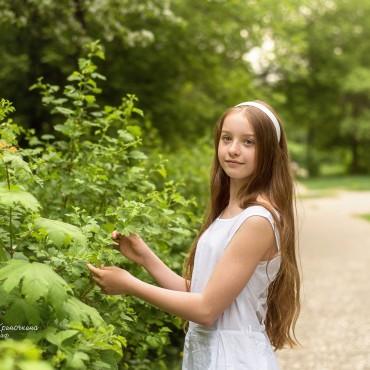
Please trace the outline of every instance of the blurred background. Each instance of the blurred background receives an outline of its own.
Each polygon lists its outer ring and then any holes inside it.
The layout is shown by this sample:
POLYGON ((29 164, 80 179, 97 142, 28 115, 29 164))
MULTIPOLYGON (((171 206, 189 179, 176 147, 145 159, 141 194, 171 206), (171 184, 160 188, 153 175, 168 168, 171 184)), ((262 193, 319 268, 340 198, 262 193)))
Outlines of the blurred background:
POLYGON ((158 153, 167 159, 168 178, 186 184, 182 194, 198 199, 199 215, 203 214, 208 198, 208 179, 212 154, 212 135, 216 120, 225 109, 242 101, 258 99, 265 100, 276 109, 285 124, 293 170, 297 180, 299 241, 303 276, 303 307, 296 331, 303 347, 280 351, 278 355, 283 369, 370 369, 370 323, 369 319, 370 239, 370 0, 259 0, 210 0, 206 1, 184 0, 0 0, 0 96, 13 102, 16 109, 13 119, 26 127, 35 129, 37 135, 50 134, 57 119, 43 106, 38 92, 29 89, 41 75, 50 84, 61 85, 77 66, 77 62, 87 42, 99 40, 105 51, 105 59, 98 62, 100 73, 107 78, 101 82, 100 104, 117 105, 125 93, 135 94, 138 99, 137 106, 143 110, 146 130, 143 135, 143 142, 148 154, 158 153))
POLYGON ((154 1, 104 0, 18 1, 0 0, 0 49, 2 60, 0 72, 0 95, 16 104, 18 122, 46 133, 50 126, 50 118, 42 108, 38 93, 27 90, 39 76, 44 76, 49 83, 60 84, 75 68, 84 44, 91 40, 99 39, 106 50, 106 60, 101 63, 100 70, 107 78, 103 86, 102 102, 117 104, 125 91, 137 95, 140 106, 159 133, 163 146, 173 151, 185 147, 194 147, 194 141, 210 132, 217 118, 225 108, 247 99, 265 99, 278 111, 285 122, 289 138, 291 154, 301 176, 351 175, 368 174, 370 170, 370 115, 369 104, 370 82, 370 44, 369 1, 297 1, 293 0, 273 1, 204 1, 160 0, 154 1))

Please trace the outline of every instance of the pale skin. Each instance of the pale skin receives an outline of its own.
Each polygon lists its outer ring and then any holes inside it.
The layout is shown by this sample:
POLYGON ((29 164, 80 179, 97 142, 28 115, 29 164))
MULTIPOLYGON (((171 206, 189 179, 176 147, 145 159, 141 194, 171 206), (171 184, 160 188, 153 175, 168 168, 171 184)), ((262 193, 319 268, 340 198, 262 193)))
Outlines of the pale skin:
MULTIPOLYGON (((163 263, 137 234, 124 237, 117 232, 112 233, 113 239, 119 240, 119 250, 125 256, 143 266, 155 279, 161 287, 155 286, 142 281, 123 269, 114 266, 98 268, 87 264, 93 278, 105 294, 128 294, 138 297, 167 312, 204 326, 212 326, 219 316, 227 309, 240 293, 250 278, 259 262, 263 260, 272 258, 276 252, 275 240, 270 223, 262 217, 252 216, 246 220, 235 234, 216 266, 203 292, 199 293, 187 292, 186 288, 185 279, 174 272, 163 263)), ((229 204, 220 217, 224 218, 230 218, 242 211, 235 196, 239 187, 250 175, 254 169, 255 141, 252 127, 239 111, 228 115, 225 120, 218 150, 218 155, 221 166, 230 178, 230 195, 229 204), (242 163, 234 165, 226 161, 232 160, 242 163)), ((267 202, 262 194, 258 200, 267 202)))

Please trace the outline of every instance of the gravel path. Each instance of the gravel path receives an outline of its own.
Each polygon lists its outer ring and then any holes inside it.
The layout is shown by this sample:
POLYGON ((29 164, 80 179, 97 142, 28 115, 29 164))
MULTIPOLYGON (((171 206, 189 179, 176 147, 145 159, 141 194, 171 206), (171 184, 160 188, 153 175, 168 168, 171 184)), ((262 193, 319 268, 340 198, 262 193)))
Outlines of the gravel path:
POLYGON ((282 370, 370 370, 370 222, 355 216, 361 213, 370 213, 370 192, 340 192, 336 196, 324 198, 306 199, 298 201, 300 251, 303 276, 302 301, 303 305, 296 332, 302 346, 291 349, 284 349, 277 353, 282 370))

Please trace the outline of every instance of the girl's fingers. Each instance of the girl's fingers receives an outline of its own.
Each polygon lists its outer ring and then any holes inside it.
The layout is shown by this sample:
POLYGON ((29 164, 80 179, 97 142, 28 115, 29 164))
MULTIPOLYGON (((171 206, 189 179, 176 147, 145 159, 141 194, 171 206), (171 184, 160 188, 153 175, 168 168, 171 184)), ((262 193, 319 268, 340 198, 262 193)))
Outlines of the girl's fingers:
POLYGON ((87 266, 92 273, 96 276, 100 277, 101 273, 100 269, 95 267, 92 265, 88 263, 87 266))
POLYGON ((97 277, 93 277, 93 279, 94 279, 96 283, 100 288, 103 293, 107 293, 106 288, 102 285, 101 280, 97 277))
POLYGON ((111 244, 112 248, 117 249, 115 250, 120 250, 120 247, 118 243, 115 243, 111 244))
POLYGON ((92 279, 100 286, 101 281, 99 277, 95 276, 92 276, 92 279))
POLYGON ((105 288, 100 278, 95 276, 93 276, 93 279, 102 291, 105 291, 105 288))
POLYGON ((118 239, 122 236, 121 235, 118 231, 114 230, 112 233, 112 238, 114 239, 118 239))
POLYGON ((88 268, 93 272, 92 278, 100 288, 103 293, 107 294, 106 288, 103 286, 99 269, 96 268, 90 264, 87 264, 88 268))

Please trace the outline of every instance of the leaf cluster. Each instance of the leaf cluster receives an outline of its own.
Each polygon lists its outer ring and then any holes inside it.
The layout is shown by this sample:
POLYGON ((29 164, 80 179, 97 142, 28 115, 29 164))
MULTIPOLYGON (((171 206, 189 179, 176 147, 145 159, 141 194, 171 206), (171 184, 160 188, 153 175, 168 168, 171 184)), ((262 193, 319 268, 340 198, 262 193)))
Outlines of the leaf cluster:
POLYGON ((42 328, 35 333, 23 332, 11 335, 18 340, 29 339, 43 351, 43 358, 57 369, 90 368, 94 369, 135 368, 149 369, 155 363, 162 367, 172 332, 180 333, 181 321, 135 299, 103 295, 91 279, 86 268, 86 263, 122 266, 146 281, 153 282, 142 269, 125 260, 111 245, 110 234, 114 228, 124 234, 139 233, 173 270, 181 273, 183 259, 194 235, 194 226, 199 220, 195 214, 196 202, 194 198, 184 198, 174 180, 167 179, 166 159, 157 156, 158 161, 150 160, 150 152, 143 142, 143 136, 149 128, 143 118, 143 113, 136 105, 137 97, 127 94, 118 106, 99 106, 97 96, 101 91, 97 83, 105 78, 97 72, 96 58, 104 60, 104 50, 97 40, 86 47, 86 57, 79 59, 78 68, 67 79, 67 84, 62 88, 44 82, 41 77, 31 88, 40 91, 43 103, 58 119, 53 133, 39 137, 31 130, 22 129, 7 116, 13 112, 12 104, 3 100, 0 111, 1 172, 3 180, 0 189, 0 261, 0 292, 1 296, 0 313, 5 324, 37 324, 42 328), (25 150, 17 144, 21 136, 28 140, 29 147, 25 150))

